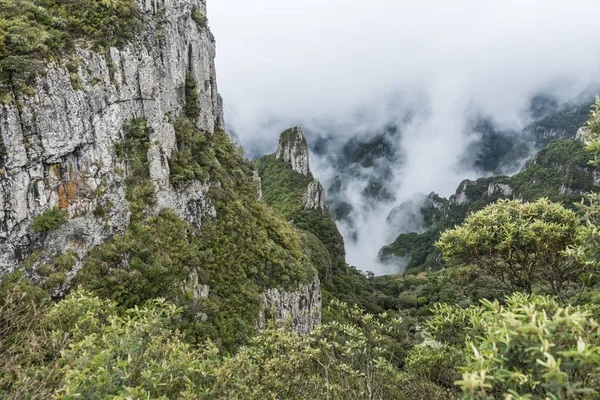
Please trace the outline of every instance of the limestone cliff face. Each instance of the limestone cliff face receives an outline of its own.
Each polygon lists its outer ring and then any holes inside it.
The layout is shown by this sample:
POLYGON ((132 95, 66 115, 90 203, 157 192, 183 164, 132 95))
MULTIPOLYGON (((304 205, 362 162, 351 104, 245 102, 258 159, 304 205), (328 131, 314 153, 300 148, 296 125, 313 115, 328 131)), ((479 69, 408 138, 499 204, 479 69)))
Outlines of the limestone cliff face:
MULTIPOLYGON (((278 148, 275 154, 276 158, 289 163, 293 170, 303 175, 312 179, 309 163, 309 155, 308 144, 300 127, 293 127, 281 133, 278 144, 278 148)), ((319 181, 314 179, 308 186, 303 196, 302 203, 304 209, 326 212, 326 197, 325 190, 319 181)))
MULTIPOLYGON (((199 113, 194 123, 201 131, 212 132, 224 125, 222 101, 218 93, 214 63, 215 41, 207 26, 194 21, 193 14, 206 14, 206 0, 137 0, 144 20, 144 30, 137 40, 121 49, 112 48, 101 54, 81 47, 69 58, 78 64, 76 83, 64 62, 51 63, 38 79, 33 95, 13 95, 6 104, 0 104, 0 277, 15 270, 27 256, 36 253, 35 261, 40 264, 66 252, 76 253, 76 264, 69 277, 77 273, 88 250, 126 229, 130 221, 129 203, 126 199, 125 179, 129 176, 128 164, 117 155, 118 144, 125 140, 123 128, 126 121, 136 118, 144 118, 150 130, 150 147, 147 152, 149 172, 155 190, 152 213, 167 207, 200 230, 204 217, 219 217, 207 197, 209 186, 193 180, 180 188, 172 187, 168 160, 177 148, 176 133, 171 122, 184 114, 186 102, 186 80, 195 80, 199 113), (47 232, 35 232, 31 226, 37 217, 56 207, 69 213, 67 222, 47 232)), ((320 293, 318 283, 301 287, 298 293, 283 293, 273 289, 264 295, 270 300, 272 293, 280 293, 281 302, 269 301, 275 308, 276 315, 292 315, 298 322, 298 331, 308 332, 315 324, 320 293)), ((195 276, 186 284, 194 297, 205 298, 211 290, 195 276)), ((308 160, 304 163, 296 156, 298 168, 308 168, 308 160)), ((301 149, 300 143, 290 154, 296 155, 301 149)))
POLYGON ((293 329, 297 332, 303 334, 308 334, 321 323, 321 301, 320 282, 317 276, 312 283, 300 286, 299 291, 289 292, 281 291, 277 289, 271 289, 262 294, 262 300, 261 311, 259 315, 258 326, 259 329, 264 327, 269 319, 283 320, 284 321, 290 319, 293 329))
POLYGON ((197 25, 192 18, 192 11, 206 13, 205 0, 137 0, 144 14, 145 28, 140 39, 121 50, 112 48, 104 55, 79 48, 75 54, 81 85, 73 85, 68 70, 59 64, 51 64, 37 82, 35 95, 12 97, 10 103, 0 105, 1 150, 0 164, 0 273, 13 270, 23 258, 36 249, 44 249, 49 256, 68 250, 83 252, 85 248, 99 243, 106 237, 124 229, 129 220, 128 205, 125 199, 123 166, 115 154, 115 144, 123 140, 122 126, 125 120, 144 117, 153 130, 151 137, 152 147, 148 152, 151 176, 155 184, 158 207, 170 207, 187 220, 199 226, 199 215, 215 213, 205 199, 206 188, 197 183, 176 194, 170 184, 167 159, 176 147, 175 132, 168 119, 180 115, 185 103, 184 87, 187 74, 191 74, 197 82, 200 110, 196 123, 199 128, 210 132, 223 123, 222 102, 217 90, 214 64, 215 50, 214 38, 208 29, 197 25), (70 221, 55 231, 44 234, 33 233, 30 226, 34 218, 54 206, 69 211, 70 221), (93 212, 99 205, 109 210, 105 218, 97 218, 93 212))
POLYGON ((460 185, 455 194, 449 198, 449 202, 450 206, 463 206, 468 205, 475 201, 490 198, 512 198, 514 194, 514 190, 508 183, 488 182, 485 180, 476 180, 478 181, 465 180, 460 185), (476 193, 471 195, 470 192, 476 193))
POLYGON ((314 180, 314 181, 310 183, 303 197, 303 205, 306 210, 311 210, 326 211, 326 199, 325 190, 321 184, 318 180, 314 180))
POLYGON ((276 158, 290 163, 290 164, 295 171, 307 177, 310 171, 309 166, 308 146, 302 130, 300 127, 294 127, 282 133, 280 137, 276 154, 276 158))

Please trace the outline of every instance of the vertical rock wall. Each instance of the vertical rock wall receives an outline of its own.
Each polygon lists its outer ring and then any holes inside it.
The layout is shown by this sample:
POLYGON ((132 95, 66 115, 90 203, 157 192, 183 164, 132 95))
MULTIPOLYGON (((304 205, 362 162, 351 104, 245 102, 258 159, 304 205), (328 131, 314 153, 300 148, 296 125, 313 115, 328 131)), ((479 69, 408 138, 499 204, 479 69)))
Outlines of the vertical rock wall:
POLYGON ((307 177, 310 171, 309 167, 308 146, 300 127, 294 127, 283 132, 280 137, 275 157, 289 163, 295 171, 307 177))
POLYGON ((149 155, 151 177, 155 183, 158 208, 170 207, 187 220, 199 226, 202 215, 215 213, 205 199, 207 188, 197 183, 176 194, 169 182, 168 158, 176 146, 175 133, 170 121, 181 114, 185 103, 185 79, 190 72, 197 84, 200 110, 196 125, 209 133, 223 124, 222 101, 217 90, 214 62, 215 52, 214 38, 207 28, 199 25, 192 19, 192 12, 207 13, 205 0, 137 0, 144 14, 145 30, 138 40, 121 50, 112 47, 104 55, 80 48, 72 57, 79 65, 77 72, 81 85, 73 85, 69 72, 61 63, 50 64, 38 81, 34 95, 14 97, 0 108, 0 275, 11 271, 32 251, 42 249, 50 256, 69 250, 81 252, 126 227, 129 220, 124 184, 125 167, 115 154, 115 144, 123 140, 123 122, 133 118, 146 118, 153 130, 149 155), (70 221, 54 231, 42 234, 33 232, 30 227, 34 217, 55 206, 69 211, 70 221), (93 214, 99 205, 108 211, 101 219, 93 214))
POLYGON ((289 321, 296 332, 303 334, 308 334, 321 323, 321 300, 320 283, 317 276, 313 282, 305 285, 301 285, 298 291, 290 292, 281 291, 276 289, 269 290, 262 294, 262 298, 261 311, 259 315, 258 328, 263 328, 270 319, 289 321))
MULTIPOLYGON (((132 118, 145 118, 152 129, 148 154, 149 172, 155 188, 155 209, 169 208, 200 230, 204 216, 216 217, 216 211, 205 196, 209 188, 195 181, 178 190, 171 186, 168 159, 178 147, 172 121, 182 115, 186 100, 186 78, 191 75, 196 83, 200 113, 195 122, 199 129, 210 133, 224 125, 222 101, 217 89, 215 69, 215 40, 207 27, 194 21, 193 13, 206 14, 206 0, 137 0, 144 15, 144 30, 139 39, 122 49, 110 48, 103 55, 81 47, 68 59, 78 64, 78 84, 74 84, 64 62, 50 64, 35 86, 35 94, 14 96, 0 107, 0 277, 15 270, 23 260, 36 251, 43 262, 68 251, 79 253, 78 263, 70 276, 75 273, 88 249, 125 230, 130 220, 129 205, 125 196, 125 179, 128 174, 126 163, 116 155, 116 145, 124 140, 123 124, 132 118), (48 232, 34 232, 30 226, 36 217, 56 207, 68 212, 68 222, 48 232)), ((263 295, 264 309, 260 316, 263 327, 267 308, 278 318, 292 317, 296 331, 306 333, 320 322, 320 288, 318 279, 309 285, 302 285, 297 293, 271 289, 263 295)), ((308 148, 299 128, 299 140, 286 155, 303 174, 308 175, 308 148)), ((210 288, 198 282, 196 276, 194 296, 207 297, 210 288)))

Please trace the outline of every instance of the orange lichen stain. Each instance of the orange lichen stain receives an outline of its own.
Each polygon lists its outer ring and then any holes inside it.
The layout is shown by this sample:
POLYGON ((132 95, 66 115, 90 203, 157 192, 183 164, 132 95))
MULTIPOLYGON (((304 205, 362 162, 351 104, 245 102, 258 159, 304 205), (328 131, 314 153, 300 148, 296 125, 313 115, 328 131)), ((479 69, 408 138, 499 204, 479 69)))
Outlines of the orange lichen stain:
POLYGON ((70 201, 70 202, 74 202, 76 199, 77 195, 76 186, 70 181, 66 183, 66 186, 67 196, 70 201))
POLYGON ((77 184, 70 181, 58 186, 59 203, 59 207, 64 209, 69 208, 70 205, 77 203, 78 199, 78 189, 77 184))
MULTIPOLYGON (((81 202, 83 202, 91 196, 92 192, 82 179, 81 175, 70 162, 64 169, 60 164, 55 164, 50 167, 51 172, 58 178, 63 181, 58 185, 57 190, 59 199, 58 206, 63 209, 68 209, 72 206, 76 206, 76 208, 82 206, 81 202)), ((74 209, 75 214, 79 212, 74 209)))
POLYGON ((59 202, 58 203, 59 208, 64 209, 68 209, 70 204, 67 195, 66 191, 63 185, 62 185, 58 187, 59 202))

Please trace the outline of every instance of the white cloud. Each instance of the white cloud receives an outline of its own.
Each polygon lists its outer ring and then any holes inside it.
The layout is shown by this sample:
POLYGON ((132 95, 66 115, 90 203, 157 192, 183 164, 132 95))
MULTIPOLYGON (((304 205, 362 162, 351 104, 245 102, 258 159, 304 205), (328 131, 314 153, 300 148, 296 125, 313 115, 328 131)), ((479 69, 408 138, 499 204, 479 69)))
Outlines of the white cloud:
MULTIPOLYGON (((464 130, 468 117, 476 113, 493 116, 497 123, 511 127, 521 126, 529 98, 538 91, 550 91, 563 98, 574 96, 592 83, 600 83, 600 5, 590 0, 410 0, 373 0, 361 2, 346 0, 209 0, 209 22, 217 41, 217 68, 219 88, 227 106, 226 118, 250 153, 258 148, 273 151, 278 134, 286 125, 299 124, 319 128, 337 126, 336 135, 355 135, 402 117, 410 105, 420 104, 420 116, 403 128, 401 145, 407 153, 407 161, 392 184, 400 199, 410 198, 415 192, 438 191, 447 196, 470 171, 460 171, 456 164, 470 142, 464 130)), ((355 253, 376 253, 384 238, 369 237, 355 253)), ((377 219, 385 213, 378 209, 377 219)))

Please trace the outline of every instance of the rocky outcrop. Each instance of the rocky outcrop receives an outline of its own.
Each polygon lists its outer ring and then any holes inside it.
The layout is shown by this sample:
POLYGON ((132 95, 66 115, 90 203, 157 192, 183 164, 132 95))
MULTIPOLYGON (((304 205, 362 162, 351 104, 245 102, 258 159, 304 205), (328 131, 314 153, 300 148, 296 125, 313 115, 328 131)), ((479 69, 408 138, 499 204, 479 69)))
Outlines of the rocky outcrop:
POLYGON ((583 143, 587 142, 586 141, 586 137, 590 134, 590 129, 585 127, 581 127, 577 132, 575 138, 575 140, 577 140, 583 143))
POLYGON ((168 159, 176 147, 175 131, 170 121, 182 114, 185 104, 185 76, 192 76, 197 85, 199 112, 196 124, 202 130, 210 132, 223 125, 222 102, 217 90, 214 64, 215 50, 214 38, 208 29, 195 23, 192 17, 192 12, 207 13, 205 0, 168 0, 158 1, 137 0, 144 15, 145 30, 136 41, 122 49, 111 48, 104 55, 80 47, 75 54, 80 84, 74 86, 69 71, 60 63, 51 63, 35 85, 35 94, 14 96, 0 106, 0 275, 13 270, 33 250, 42 250, 50 256, 71 250, 81 253, 128 226, 129 217, 124 184, 127 168, 115 153, 115 145, 123 140, 123 123, 132 118, 145 118, 152 129, 148 154, 150 174, 155 187, 156 208, 168 207, 199 228, 203 215, 214 215, 214 210, 205 197, 208 188, 197 182, 177 192, 170 185, 168 159), (45 233, 34 233, 30 226, 35 217, 54 206, 68 211, 70 220, 58 229, 45 233))
POLYGON ((326 211, 326 199, 325 190, 321 184, 318 180, 314 180, 314 181, 310 183, 303 197, 303 207, 308 210, 326 211))
MULTIPOLYGON (((278 148, 275 154, 276 158, 289 164, 293 170, 311 179, 312 175, 309 166, 309 155, 308 144, 300 127, 293 127, 281 133, 278 144, 278 148)), ((317 179, 313 179, 309 184, 303 195, 302 206, 305 210, 312 210, 322 212, 327 211, 325 189, 317 179)))
POLYGON ((289 163, 295 171, 305 176, 308 176, 310 171, 309 164, 309 157, 308 146, 302 130, 300 127, 294 127, 283 132, 280 137, 275 157, 289 163))
POLYGON ((253 173, 253 181, 257 184, 258 188, 258 194, 257 192, 258 198, 258 200, 261 201, 263 200, 262 181, 261 177, 259 175, 258 171, 255 170, 253 173))
POLYGON ((195 307, 191 307, 195 312, 195 317, 199 320, 204 322, 208 320, 208 315, 202 311, 202 306, 201 306, 203 299, 208 298, 210 291, 210 286, 201 283, 197 271, 192 271, 189 277, 184 283, 183 287, 183 291, 189 295, 193 302, 196 302, 196 305, 200 305, 195 307))
POLYGON ((507 197, 512 195, 513 194, 513 190, 510 185, 506 184, 496 183, 491 183, 488 187, 487 192, 487 196, 491 196, 495 194, 500 194, 503 196, 507 197))
POLYGON ((317 276, 311 283, 301 285, 297 291, 288 292, 275 289, 271 289, 262 294, 261 299, 261 309, 258 322, 258 329, 265 328, 267 321, 272 319, 284 321, 289 320, 294 331, 303 334, 308 334, 321 323, 321 300, 320 283, 317 276))
POLYGON ((512 198, 514 194, 514 190, 510 185, 502 183, 482 179, 476 181, 466 180, 462 182, 454 195, 450 197, 449 201, 451 205, 462 206, 468 205, 483 198, 512 198))
POLYGON ((468 195, 467 192, 469 185, 474 184, 476 183, 471 181, 467 180, 462 182, 460 186, 455 195, 452 196, 450 200, 453 203, 460 206, 468 204, 472 201, 471 200, 468 195))

